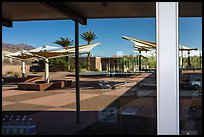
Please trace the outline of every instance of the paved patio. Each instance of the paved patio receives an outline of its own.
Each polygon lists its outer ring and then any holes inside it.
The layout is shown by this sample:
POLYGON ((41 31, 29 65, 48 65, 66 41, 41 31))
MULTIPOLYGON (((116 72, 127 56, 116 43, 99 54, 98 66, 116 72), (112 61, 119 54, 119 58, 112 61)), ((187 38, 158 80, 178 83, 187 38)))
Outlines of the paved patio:
MULTIPOLYGON (((68 88, 51 90, 43 91, 44 92, 34 91, 19 90, 18 91, 17 86, 13 86, 9 87, 8 86, 2 87, 2 110, 5 111, 9 111, 7 110, 13 111, 17 110, 18 111, 38 110, 38 106, 39 107, 45 110, 55 110, 55 108, 60 111, 59 107, 64 109, 61 110, 71 110, 76 107, 72 104, 76 104, 75 95, 75 91, 74 84, 73 82, 72 87, 73 88, 68 88)), ((80 99, 83 107, 83 101, 84 102, 90 102, 90 104, 87 104, 90 108, 97 105, 98 104, 100 104, 100 107, 96 107, 96 108, 107 107, 105 106, 109 104, 107 102, 111 103, 112 102, 119 97, 125 93, 136 84, 137 84, 137 81, 140 81, 150 74, 142 74, 136 78, 106 78, 102 80, 125 82, 118 87, 119 88, 113 89, 102 89, 83 87, 83 85, 80 89, 80 99), (98 101, 95 103, 93 102, 98 101), (105 100, 107 101, 102 101, 105 100), (99 102, 101 103, 96 103, 99 102)), ((94 81, 98 81, 101 79, 95 78, 80 78, 81 82, 94 81)), ((64 74, 65 73, 59 73, 58 76, 54 75, 50 78, 54 79, 58 78, 58 80, 60 76, 64 74)), ((74 83, 74 78, 69 78, 67 79, 72 79, 74 83)), ((93 109, 93 111, 98 111, 94 109, 93 109)))
MULTIPOLYGON (((37 128, 38 134, 75 134, 80 130, 91 124, 92 124, 98 120, 98 113, 102 110, 109 107, 119 107, 121 105, 119 99, 121 97, 135 97, 138 95, 134 93, 136 93, 137 89, 134 90, 136 84, 142 80, 146 77, 150 75, 150 73, 145 73, 133 78, 103 78, 103 80, 112 81, 116 81, 123 82, 123 84, 119 85, 118 88, 112 89, 101 89, 93 88, 85 86, 80 87, 80 105, 81 109, 80 116, 80 123, 76 124, 76 102, 75 89, 73 84, 71 88, 58 89, 43 91, 32 91, 18 90, 16 86, 7 87, 2 87, 2 110, 5 114, 10 111, 21 115, 25 112, 31 113, 32 117, 37 124, 37 128)), ((80 81, 84 82, 89 81, 97 81, 102 80, 97 78, 80 78, 80 81)), ((56 76, 51 78, 56 79, 56 76)), ((66 78, 69 79, 75 80, 72 78, 66 78)), ((58 75, 62 75, 60 72, 58 75)))

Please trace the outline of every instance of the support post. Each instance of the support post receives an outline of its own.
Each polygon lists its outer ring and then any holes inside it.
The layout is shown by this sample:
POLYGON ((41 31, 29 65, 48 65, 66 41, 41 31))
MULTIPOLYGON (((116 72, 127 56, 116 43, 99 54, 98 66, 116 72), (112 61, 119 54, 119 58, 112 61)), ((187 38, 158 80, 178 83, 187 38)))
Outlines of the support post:
POLYGON ((111 69, 110 59, 110 57, 109 60, 109 75, 110 77, 111 69))
POLYGON ((47 57, 45 60, 45 82, 48 83, 49 83, 49 61, 47 57))
POLYGON ((190 56, 190 50, 188 50, 187 65, 187 66, 190 71, 191 67, 190 56))
POLYGON ((183 51, 181 49, 181 54, 180 61, 181 71, 183 68, 183 51))
POLYGON ((202 70, 202 58, 201 51, 199 49, 200 55, 200 70, 202 70))
POLYGON ((79 116, 80 112, 80 88, 79 73, 79 25, 77 21, 75 21, 75 73, 76 89, 76 122, 79 123, 80 121, 80 114, 79 116))
POLYGON ((24 79, 25 75, 25 60, 22 60, 22 76, 24 79))
POLYGON ((141 71, 141 50, 139 50, 139 58, 138 63, 139 67, 139 71, 141 71))
POLYGON ((178 34, 178 2, 156 2, 156 29, 157 59, 157 135, 179 135, 179 57, 178 34))

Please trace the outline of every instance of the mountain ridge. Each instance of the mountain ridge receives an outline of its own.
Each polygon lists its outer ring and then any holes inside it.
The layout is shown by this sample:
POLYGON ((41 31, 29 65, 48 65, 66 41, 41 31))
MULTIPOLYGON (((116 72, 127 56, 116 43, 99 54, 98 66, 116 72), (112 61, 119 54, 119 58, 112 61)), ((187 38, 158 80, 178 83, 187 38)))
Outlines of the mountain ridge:
POLYGON ((35 48, 30 45, 22 43, 18 44, 4 43, 2 43, 2 51, 16 52, 22 50, 31 50, 35 48))

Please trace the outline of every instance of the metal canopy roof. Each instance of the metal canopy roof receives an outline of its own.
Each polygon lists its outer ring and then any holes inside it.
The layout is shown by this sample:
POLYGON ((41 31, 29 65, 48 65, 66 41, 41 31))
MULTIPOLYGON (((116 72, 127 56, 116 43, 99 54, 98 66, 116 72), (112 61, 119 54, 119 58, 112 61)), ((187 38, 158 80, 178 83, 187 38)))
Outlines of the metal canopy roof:
POLYGON ((16 58, 22 60, 32 59, 33 57, 33 55, 27 51, 26 50, 22 50, 14 53, 12 53, 5 55, 5 57, 12 58, 16 58))
MULTIPOLYGON (((53 50, 59 48, 57 47, 52 46, 44 45, 40 47, 35 49, 29 50, 28 51, 24 50, 13 53, 4 56, 7 57, 12 58, 16 58, 24 60, 38 57, 39 58, 55 58, 67 56, 73 56, 75 52, 75 48, 74 46, 70 47, 68 47, 68 49, 53 50)), ((83 45, 79 46, 79 54, 85 54, 89 52, 95 47, 101 44, 99 43, 93 43, 95 44, 83 45)))
POLYGON ((134 43, 134 47, 139 48, 141 48, 145 50, 146 49, 156 48, 156 43, 154 42, 147 41, 138 39, 125 36, 122 36, 122 38, 130 41, 134 43))
MULTIPOLYGON (((45 20, 61 20, 70 19, 75 20, 84 25, 88 24, 87 23, 87 19, 111 18, 126 18, 149 17, 156 17, 156 6, 155 2, 2 2, 2 25, 7 26, 12 26, 12 21, 22 21, 45 20)), ((180 11, 180 17, 202 17, 202 2, 179 2, 180 11)))
MULTIPOLYGON (((75 55, 75 48, 73 45, 71 48, 70 46, 67 50, 65 49, 50 51, 36 51, 36 52, 33 50, 32 50, 29 52, 35 56, 37 56, 43 58, 55 58, 67 56, 71 56, 75 55)), ((101 43, 93 43, 95 44, 83 45, 79 46, 79 54, 85 54, 89 52, 96 46, 100 44, 101 43)))
POLYGON ((185 51, 198 50, 198 48, 191 48, 181 45, 179 45, 179 50, 184 51, 185 51))
MULTIPOLYGON (((130 37, 124 36, 122 36, 122 38, 130 41, 134 43, 133 47, 138 50, 143 51, 150 51, 152 49, 156 49, 156 44, 155 42, 145 41, 147 40, 142 40, 130 37)), ((196 48, 191 48, 184 46, 180 44, 179 45, 179 49, 180 51, 184 51, 199 50, 196 48)))

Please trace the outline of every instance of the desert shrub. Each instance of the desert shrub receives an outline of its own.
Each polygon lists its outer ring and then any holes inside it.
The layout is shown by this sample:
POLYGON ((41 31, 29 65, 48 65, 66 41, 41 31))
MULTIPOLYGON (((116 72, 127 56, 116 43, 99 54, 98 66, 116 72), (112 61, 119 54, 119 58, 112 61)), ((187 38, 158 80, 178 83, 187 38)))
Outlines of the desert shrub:
POLYGON ((13 73, 12 71, 9 71, 5 74, 10 75, 14 74, 13 73))
POLYGON ((14 72, 13 74, 15 77, 19 77, 20 76, 18 72, 14 72))
POLYGON ((79 62, 79 65, 80 69, 87 69, 87 62, 79 62))
POLYGON ((91 68, 91 71, 100 71, 96 68, 91 68))
POLYGON ((38 74, 38 72, 31 72, 34 74, 38 74))
POLYGON ((16 72, 8 71, 6 74, 6 75, 18 77, 20 76, 18 72, 16 72))
POLYGON ((80 69, 80 72, 87 72, 89 70, 85 69, 80 69))

